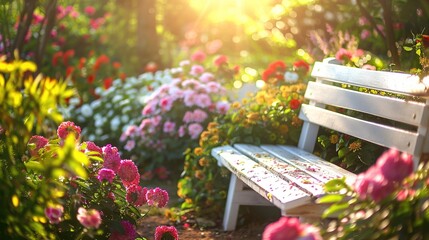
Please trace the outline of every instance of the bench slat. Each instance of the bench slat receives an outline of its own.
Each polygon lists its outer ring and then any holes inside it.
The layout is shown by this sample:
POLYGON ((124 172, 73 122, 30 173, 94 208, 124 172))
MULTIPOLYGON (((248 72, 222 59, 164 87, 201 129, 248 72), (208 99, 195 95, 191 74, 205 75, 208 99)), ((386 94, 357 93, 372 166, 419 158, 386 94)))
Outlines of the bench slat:
POLYGON ((258 193, 278 207, 283 210, 294 208, 311 202, 312 198, 311 196, 303 191, 294 184, 284 180, 269 171, 254 161, 230 146, 223 146, 212 149, 212 155, 226 167, 241 180, 258 193))
POLYGON ((338 65, 320 62, 316 62, 311 73, 312 77, 314 77, 325 80, 348 84, 397 93, 410 95, 421 94, 426 94, 424 86, 420 81, 418 76, 414 75, 399 73, 395 72, 375 71, 338 65))
POLYGON ((391 127, 351 117, 334 112, 328 110, 305 104, 302 104, 299 117, 303 120, 325 127, 371 142, 387 147, 393 147, 401 151, 409 153, 413 155, 420 150, 416 145, 419 137, 417 133, 391 127))
POLYGON ((336 86, 324 84, 316 82, 309 82, 307 88, 305 95, 305 98, 321 103, 358 111, 409 124, 416 126, 418 126, 423 122, 428 122, 428 116, 422 116, 425 109, 425 104, 413 101, 408 101, 401 99, 366 93, 346 89, 336 86), (398 114, 399 111, 402 114, 398 114))
POLYGON ((283 179, 298 184, 296 185, 306 192, 312 195, 317 196, 321 195, 325 193, 323 188, 324 182, 321 181, 313 177, 306 172, 298 168, 290 163, 279 158, 273 155, 261 148, 257 146, 248 144, 235 144, 234 147, 244 154, 253 159, 261 165, 283 179))

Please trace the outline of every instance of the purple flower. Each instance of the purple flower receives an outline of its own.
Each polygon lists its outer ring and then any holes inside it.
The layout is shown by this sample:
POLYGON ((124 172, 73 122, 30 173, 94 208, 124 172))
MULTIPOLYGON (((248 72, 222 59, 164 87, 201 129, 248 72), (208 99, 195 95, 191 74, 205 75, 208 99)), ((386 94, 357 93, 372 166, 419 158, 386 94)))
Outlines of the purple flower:
POLYGON ((98 175, 97 178, 100 182, 107 181, 110 183, 112 183, 116 175, 114 171, 110 169, 104 168, 103 168, 98 171, 98 175))
POLYGON ((170 239, 178 240, 179 239, 177 229, 173 226, 158 226, 155 231, 155 240, 170 239))
POLYGON ((53 206, 45 208, 45 214, 51 224, 56 224, 62 221, 62 217, 64 210, 63 206, 59 205, 54 205, 56 206, 53 206))
POLYGON ((169 198, 168 192, 164 190, 157 187, 158 188, 153 189, 149 189, 146 194, 147 204, 151 206, 155 206, 161 208, 166 206, 168 202, 169 198))
POLYGON ((125 220, 124 219, 121 223, 122 231, 114 231, 112 232, 110 238, 109 236, 109 240, 133 240, 137 237, 137 233, 135 229, 135 226, 129 222, 125 220))

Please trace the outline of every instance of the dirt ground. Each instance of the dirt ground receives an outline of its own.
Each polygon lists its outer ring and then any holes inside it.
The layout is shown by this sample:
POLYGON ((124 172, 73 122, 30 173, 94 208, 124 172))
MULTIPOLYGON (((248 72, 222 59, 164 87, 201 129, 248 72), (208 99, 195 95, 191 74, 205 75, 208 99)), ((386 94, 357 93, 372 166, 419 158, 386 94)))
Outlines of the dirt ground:
MULTIPOLYGON (((149 214, 141 219, 138 223, 138 233, 149 240, 153 240, 154 236, 155 228, 160 225, 170 225, 175 226, 179 234, 179 239, 184 240, 202 239, 205 240, 233 240, 237 239, 256 240, 260 240, 264 229, 266 225, 277 220, 280 216, 279 210, 274 207, 252 207, 252 208, 244 206, 240 208, 240 214, 236 231, 223 231, 222 228, 221 219, 199 219, 192 224, 176 223, 171 221, 166 217, 164 215, 164 209, 151 210, 149 214), (194 223, 199 221, 204 224, 196 224, 194 223), (208 220, 209 224, 205 224, 203 222, 208 220), (206 227, 202 227, 202 225, 206 225, 206 227)), ((159 183, 154 183, 159 187, 168 191, 170 196, 170 200, 167 207, 175 206, 178 200, 177 196, 174 194, 177 192, 176 183, 173 181, 167 181, 159 183)))

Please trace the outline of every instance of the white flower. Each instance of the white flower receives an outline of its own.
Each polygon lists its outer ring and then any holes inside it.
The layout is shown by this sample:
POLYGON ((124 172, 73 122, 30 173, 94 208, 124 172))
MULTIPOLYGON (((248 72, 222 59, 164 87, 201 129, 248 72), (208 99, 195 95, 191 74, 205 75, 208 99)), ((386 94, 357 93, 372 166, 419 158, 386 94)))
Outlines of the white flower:
POLYGON ((105 91, 100 87, 96 87, 98 88, 95 88, 95 93, 98 95, 103 95, 101 94, 105 91))
POLYGON ((123 96, 119 94, 117 95, 116 95, 113 97, 112 102, 116 103, 122 100, 123 96))
POLYGON ((93 111, 89 104, 85 104, 81 106, 81 112, 84 117, 89 117, 93 115, 93 111))
POLYGON ((119 117, 117 116, 116 116, 111 120, 110 125, 111 129, 114 131, 118 130, 118 128, 121 122, 120 121, 119 117))
POLYGON ((77 105, 80 103, 80 99, 78 98, 72 98, 69 100, 69 104, 72 105, 76 106, 77 105))
POLYGON ((96 140, 94 135, 92 134, 88 136, 88 140, 91 141, 95 141, 96 140))
POLYGON ((121 121, 124 123, 128 123, 129 119, 128 115, 122 115, 121 117, 121 121))
POLYGON ((90 104, 90 106, 94 109, 95 109, 101 106, 102 103, 101 103, 100 99, 99 99, 92 101, 90 104))
POLYGON ((103 134, 103 130, 101 128, 97 128, 95 132, 95 134, 99 136, 103 134))
POLYGON ((288 83, 296 83, 298 81, 299 77, 299 75, 295 72, 291 72, 287 71, 284 75, 285 82, 288 83))

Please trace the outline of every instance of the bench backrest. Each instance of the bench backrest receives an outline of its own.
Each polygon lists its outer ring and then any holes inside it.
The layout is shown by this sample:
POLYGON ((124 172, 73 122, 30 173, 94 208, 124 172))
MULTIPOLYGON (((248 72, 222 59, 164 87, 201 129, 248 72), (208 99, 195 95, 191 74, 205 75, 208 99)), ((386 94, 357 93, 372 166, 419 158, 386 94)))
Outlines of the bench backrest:
POLYGON ((313 151, 320 125, 388 148, 395 148, 401 151, 414 155, 415 166, 424 154, 429 152, 428 129, 429 116, 428 101, 425 97, 416 99, 416 94, 424 93, 426 89, 417 76, 408 74, 360 69, 333 64, 326 61, 317 62, 314 66, 311 74, 316 80, 309 83, 304 97, 309 100, 309 104, 303 104, 300 113, 300 118, 305 121, 298 146, 307 151, 313 151), (346 111, 350 110, 374 116, 367 120, 339 113, 325 106, 340 107, 346 111), (373 94, 371 90, 383 91, 383 94, 373 94), (359 91, 358 89, 369 89, 369 91, 359 91), (387 119, 392 121, 381 120, 379 119, 387 119))

